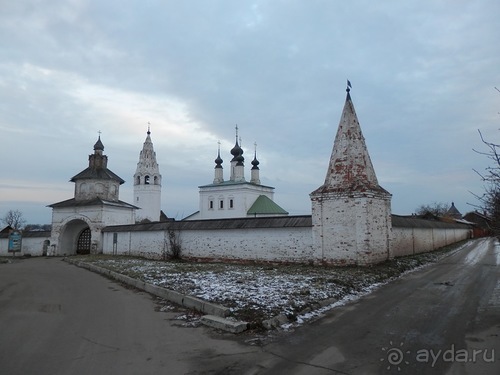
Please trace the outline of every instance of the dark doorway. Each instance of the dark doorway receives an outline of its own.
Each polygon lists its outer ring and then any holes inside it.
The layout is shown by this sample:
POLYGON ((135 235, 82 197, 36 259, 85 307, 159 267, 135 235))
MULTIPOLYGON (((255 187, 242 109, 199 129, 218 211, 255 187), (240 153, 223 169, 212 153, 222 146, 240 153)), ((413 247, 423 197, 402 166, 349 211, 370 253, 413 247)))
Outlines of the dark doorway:
POLYGON ((91 232, 89 228, 85 228, 80 234, 78 238, 77 245, 77 249, 76 253, 79 254, 90 254, 91 240, 91 232))

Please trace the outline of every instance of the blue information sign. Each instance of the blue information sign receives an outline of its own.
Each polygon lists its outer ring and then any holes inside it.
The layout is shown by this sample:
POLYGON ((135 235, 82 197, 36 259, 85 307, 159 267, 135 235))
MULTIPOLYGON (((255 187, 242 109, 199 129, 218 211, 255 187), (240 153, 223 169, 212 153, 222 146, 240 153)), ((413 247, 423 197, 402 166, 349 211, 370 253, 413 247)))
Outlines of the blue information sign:
POLYGON ((18 231, 14 231, 9 235, 8 252, 19 252, 21 251, 22 237, 21 233, 18 231))

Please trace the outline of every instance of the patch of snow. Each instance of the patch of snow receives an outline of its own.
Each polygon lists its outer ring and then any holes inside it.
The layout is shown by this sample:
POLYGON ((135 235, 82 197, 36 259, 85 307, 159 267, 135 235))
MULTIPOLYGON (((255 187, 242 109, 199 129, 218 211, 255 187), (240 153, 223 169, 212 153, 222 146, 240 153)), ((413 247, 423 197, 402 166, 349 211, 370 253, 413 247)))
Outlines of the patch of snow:
POLYGON ((283 314, 294 321, 281 327, 289 329, 321 316, 332 309, 358 299, 391 280, 421 268, 443 257, 460 250, 463 246, 450 251, 422 254, 415 256, 395 259, 386 264, 372 267, 317 267, 297 265, 282 266, 260 265, 242 265, 222 263, 194 263, 159 261, 131 258, 103 258, 90 260, 96 265, 110 269, 161 287, 228 307, 235 319, 261 321, 283 314), (322 308, 320 303, 329 300, 335 301, 322 308))

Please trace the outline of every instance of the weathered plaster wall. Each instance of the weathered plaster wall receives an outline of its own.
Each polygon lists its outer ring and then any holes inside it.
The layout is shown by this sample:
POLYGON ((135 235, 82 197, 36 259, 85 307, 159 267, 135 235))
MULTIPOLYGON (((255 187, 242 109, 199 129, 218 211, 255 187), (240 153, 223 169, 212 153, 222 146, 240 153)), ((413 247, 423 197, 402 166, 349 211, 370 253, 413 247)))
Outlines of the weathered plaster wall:
MULTIPOLYGON (((44 254, 44 250, 48 251, 50 232, 30 232, 29 236, 24 235, 22 239, 21 252, 16 252, 15 256, 27 255, 36 256, 41 256, 44 254)), ((13 256, 13 253, 8 253, 8 237, 6 236, 0 238, 0 256, 13 256)))
POLYGON ((326 193, 319 197, 312 197, 312 234, 316 260, 324 263, 344 265, 350 264, 354 265, 358 264, 362 265, 376 263, 388 259, 390 255, 390 229, 391 225, 390 206, 390 200, 376 195, 364 194, 353 199, 352 195, 334 193, 330 194, 326 193))
MULTIPOLYGON (((295 228, 263 228, 243 229, 195 230, 173 231, 180 242, 182 249, 182 256, 196 258, 219 260, 269 261, 278 262, 309 262, 313 260, 312 241, 310 227, 299 227, 295 228)), ((113 245, 114 232, 104 232, 103 249, 105 254, 113 254, 114 249, 117 254, 145 256, 149 258, 161 258, 169 249, 168 230, 160 231, 136 232, 135 231, 117 232, 117 243, 115 248, 113 245)))
POLYGON ((392 252, 394 257, 416 254, 430 251, 458 242, 472 237, 472 230, 468 228, 422 228, 400 227, 393 227, 391 245, 392 252))
MULTIPOLYGON (((173 230, 181 244, 183 251, 182 255, 186 257, 219 260, 267 261, 309 263, 313 261, 317 263, 322 261, 317 252, 313 247, 311 226, 300 227, 219 229, 191 230, 173 230)), ((465 226, 459 227, 433 227, 423 228, 418 222, 416 226, 392 226, 391 249, 392 256, 405 256, 430 251, 471 237, 472 233, 471 229, 465 226)), ((114 232, 112 227, 108 227, 102 234, 103 251, 107 254, 136 255, 159 260, 168 250, 168 233, 167 229, 157 230, 138 231, 133 229, 129 230, 114 232), (112 242, 115 232, 117 237, 116 247, 112 242)), ((32 232, 28 235, 23 236, 22 251, 16 255, 29 254, 33 256, 41 256, 45 245, 47 245, 49 255, 63 255, 61 254, 50 254, 50 236, 48 232, 32 232)), ((13 256, 8 251, 8 236, 3 234, 0 238, 0 256, 13 256)))
POLYGON ((60 208, 54 208, 52 216, 51 255, 71 255, 75 254, 76 250, 75 246, 78 235, 87 225, 91 231, 91 241, 96 253, 102 252, 102 240, 101 229, 108 225, 112 225, 128 223, 130 224, 135 222, 135 211, 131 209, 108 205, 104 206, 93 205, 93 206, 64 207, 60 208))
MULTIPOLYGON (((209 229, 196 230, 172 229, 182 248, 182 256, 210 260, 229 260, 285 262, 343 264, 368 264, 372 262, 385 260, 390 257, 415 254, 430 251, 469 238, 472 232, 466 225, 459 226, 450 224, 427 222, 428 228, 422 227, 422 221, 411 222, 415 227, 393 227, 390 237, 390 253, 385 247, 380 251, 372 251, 357 252, 347 247, 343 248, 339 245, 337 253, 323 255, 313 245, 312 235, 314 231, 313 226, 261 228, 253 228, 209 229)), ((136 255, 159 259, 169 251, 168 230, 175 227, 164 224, 161 230, 159 226, 140 231, 134 226, 124 230, 118 226, 115 232, 112 227, 105 228, 103 235, 103 253, 116 254, 136 255), (113 243, 115 233, 117 237, 116 247, 113 243)), ((356 230, 367 231, 372 235, 380 229, 372 223, 367 223, 356 230)), ((336 229, 340 238, 344 238, 353 229, 347 225, 336 229)), ((383 225, 384 220, 391 220, 381 214, 378 225, 383 225)), ((382 246, 386 243, 382 237, 382 246)), ((335 239, 336 244, 342 243, 335 239)), ((331 240, 330 236, 325 240, 331 240)))

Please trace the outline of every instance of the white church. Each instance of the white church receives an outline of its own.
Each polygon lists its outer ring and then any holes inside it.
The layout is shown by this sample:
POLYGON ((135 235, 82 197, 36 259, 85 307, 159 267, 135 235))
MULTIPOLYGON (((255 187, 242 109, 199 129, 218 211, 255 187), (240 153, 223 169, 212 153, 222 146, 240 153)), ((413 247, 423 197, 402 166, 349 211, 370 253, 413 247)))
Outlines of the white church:
POLYGON ((188 259, 224 261, 287 262, 342 265, 364 265, 377 263, 394 257, 428 251, 471 237, 471 227, 462 223, 429 222, 424 219, 391 215, 391 194, 379 185, 365 142, 348 87, 347 93, 324 182, 311 195, 311 215, 293 216, 274 202, 274 188, 261 184, 256 149, 251 162, 250 179, 245 178, 245 160, 236 129, 236 142, 230 153, 229 176, 225 178, 220 146, 215 161, 213 182, 199 186, 199 210, 182 220, 169 220, 161 211, 162 178, 153 145, 149 128, 140 154, 133 180, 133 203, 127 203, 119 199, 119 188, 125 181, 110 170, 100 135, 88 160, 88 167, 70 179, 75 185, 74 198, 52 204, 52 231, 45 243, 49 244, 48 255, 66 255, 96 253, 134 255, 160 259, 168 257, 174 237, 182 250, 182 257, 188 259))

